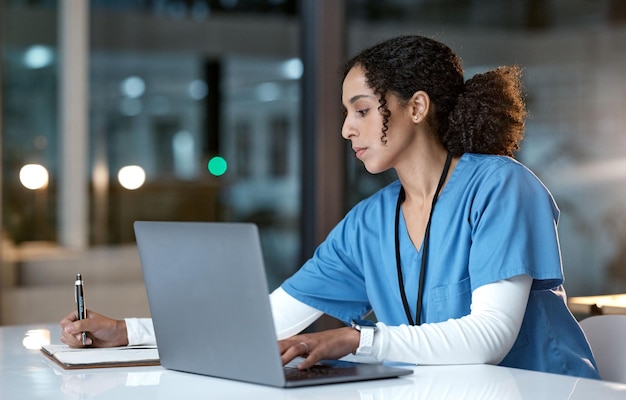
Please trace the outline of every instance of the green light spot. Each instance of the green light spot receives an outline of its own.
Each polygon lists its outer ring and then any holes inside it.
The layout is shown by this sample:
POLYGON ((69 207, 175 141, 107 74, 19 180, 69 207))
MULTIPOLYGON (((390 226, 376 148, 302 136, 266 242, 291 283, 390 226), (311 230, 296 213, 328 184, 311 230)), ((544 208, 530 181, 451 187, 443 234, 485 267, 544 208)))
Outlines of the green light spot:
POLYGON ((211 174, 215 176, 220 176, 224 174, 226 172, 227 168, 227 163, 225 159, 221 157, 217 156, 212 158, 211 158, 208 163, 208 169, 211 174))

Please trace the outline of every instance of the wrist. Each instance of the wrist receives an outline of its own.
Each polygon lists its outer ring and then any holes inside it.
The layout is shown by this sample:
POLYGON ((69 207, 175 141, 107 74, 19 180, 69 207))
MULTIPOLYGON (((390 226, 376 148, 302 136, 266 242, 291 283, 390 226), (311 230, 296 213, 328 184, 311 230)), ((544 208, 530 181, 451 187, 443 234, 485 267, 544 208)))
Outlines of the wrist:
POLYGON ((351 327, 347 327, 349 328, 344 328, 347 330, 350 340, 350 353, 352 354, 356 354, 357 349, 359 348, 360 340, 360 332, 355 329, 351 327))
POLYGON ((116 325, 115 330, 116 328, 117 336, 119 341, 118 345, 121 346, 125 346, 129 345, 129 341, 127 328, 126 321, 124 320, 116 320, 116 325))
POLYGON ((357 347, 353 353, 358 356, 365 356, 369 357, 373 356, 374 350, 374 342, 375 334, 377 330, 377 326, 374 322, 367 320, 352 320, 352 327, 354 330, 359 332, 359 342, 357 347))

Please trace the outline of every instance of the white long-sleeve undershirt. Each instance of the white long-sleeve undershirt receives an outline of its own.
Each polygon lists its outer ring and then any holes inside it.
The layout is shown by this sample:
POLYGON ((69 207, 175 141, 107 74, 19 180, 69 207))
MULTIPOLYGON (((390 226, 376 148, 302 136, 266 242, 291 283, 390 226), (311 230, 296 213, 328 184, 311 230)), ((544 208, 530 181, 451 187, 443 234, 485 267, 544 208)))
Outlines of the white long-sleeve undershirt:
MULTIPOLYGON (((456 319, 417 326, 388 326, 379 322, 374 342, 374 354, 377 359, 422 364, 444 364, 499 363, 511 349, 518 335, 524 315, 533 279, 526 275, 520 275, 512 278, 485 285, 474 290, 469 315, 456 319)), ((302 331, 322 315, 321 312, 295 299, 279 287, 270 296, 276 334, 278 339, 284 339, 302 331)), ((154 333, 151 319, 127 318, 126 323, 130 345, 155 344, 154 333)))
POLYGON ((452 319, 439 323, 423 324, 417 327, 404 325, 400 326, 387 326, 378 322, 378 333, 375 338, 376 359, 389 360, 421 364, 475 364, 480 363, 497 364, 508 354, 518 336, 524 315, 533 279, 525 274, 509 279, 503 280, 477 288, 472 294, 471 314, 458 319, 452 319))

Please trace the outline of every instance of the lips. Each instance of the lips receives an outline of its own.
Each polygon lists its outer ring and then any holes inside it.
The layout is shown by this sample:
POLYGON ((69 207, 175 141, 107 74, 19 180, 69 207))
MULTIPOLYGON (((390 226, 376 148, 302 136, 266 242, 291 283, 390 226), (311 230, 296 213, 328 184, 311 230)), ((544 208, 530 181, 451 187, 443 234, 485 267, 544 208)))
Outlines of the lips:
POLYGON ((361 147, 353 147, 353 151, 355 152, 355 156, 358 158, 361 158, 364 153, 366 152, 367 148, 361 147))

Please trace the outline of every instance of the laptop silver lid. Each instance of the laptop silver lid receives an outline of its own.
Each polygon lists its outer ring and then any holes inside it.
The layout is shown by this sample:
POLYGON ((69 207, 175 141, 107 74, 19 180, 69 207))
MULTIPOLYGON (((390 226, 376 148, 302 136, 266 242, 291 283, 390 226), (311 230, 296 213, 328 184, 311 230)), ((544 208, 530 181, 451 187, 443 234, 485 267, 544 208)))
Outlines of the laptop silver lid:
POLYGON ((262 253, 257 227, 253 224, 238 223, 160 222, 136 221, 134 226, 161 362, 164 368, 218 377, 283 387, 285 379, 274 330, 262 253))

